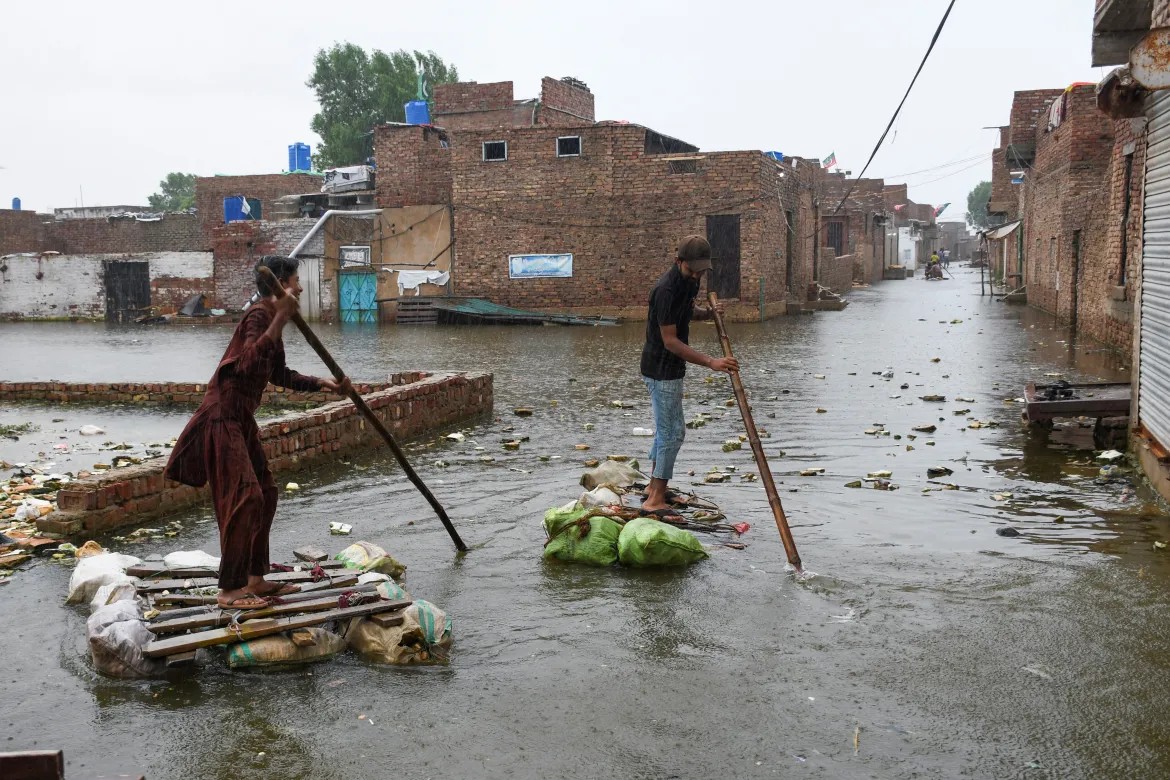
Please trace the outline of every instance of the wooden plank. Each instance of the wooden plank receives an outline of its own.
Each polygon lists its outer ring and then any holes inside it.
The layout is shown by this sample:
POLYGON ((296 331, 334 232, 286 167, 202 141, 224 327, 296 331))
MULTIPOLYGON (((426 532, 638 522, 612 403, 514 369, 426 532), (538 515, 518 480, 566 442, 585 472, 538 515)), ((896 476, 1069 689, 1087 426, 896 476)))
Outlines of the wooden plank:
POLYGON ((165 664, 168 669, 173 668, 181 668, 193 666, 195 662, 197 651, 193 650, 184 653, 180 653, 165 657, 165 664))
POLYGON ((317 547, 311 545, 307 545, 294 550, 293 554, 296 559, 306 562, 324 562, 328 556, 325 551, 317 547))
POLYGON ((316 641, 313 634, 306 629, 299 629, 294 631, 290 632, 289 637, 297 647, 301 647, 316 646, 316 641))
POLYGON ((380 627, 388 627, 400 625, 404 622, 404 616, 400 613, 391 613, 381 613, 370 616, 368 619, 380 627))
POLYGON ((0 753, 0 778, 7 780, 64 780, 64 765, 62 751, 21 751, 17 752, 0 753))
MULTIPOLYGON (((191 567, 169 568, 163 563, 151 561, 142 563, 129 567, 126 571, 126 575, 145 578, 165 576, 171 579, 178 578, 189 578, 214 577, 218 576, 218 570, 210 567, 191 567)), ((317 565, 326 570, 339 569, 344 567, 344 561, 322 561, 317 565)), ((304 567, 303 561, 283 565, 304 567)))
MULTIPOLYGON (((153 605, 163 608, 176 606, 180 609, 167 609, 168 617, 175 617, 179 614, 196 614, 206 607, 217 604, 217 595, 200 596, 179 593, 175 594, 159 595, 148 593, 146 595, 153 605)), ((314 583, 300 583, 301 591, 281 598, 286 601, 304 598, 310 598, 335 589, 339 593, 347 589, 357 589, 364 590, 367 586, 357 586, 358 574, 340 576, 314 583)))
POLYGON ((241 624, 237 630, 215 629, 152 641, 144 649, 145 657, 163 657, 200 648, 249 640, 286 631, 330 622, 403 609, 414 602, 410 599, 395 600, 381 600, 377 602, 312 614, 266 620, 249 621, 241 624))
POLYGON ((14 552, 0 555, 0 568, 14 568, 18 566, 31 558, 31 555, 24 553, 18 553, 14 552))
MULTIPOLYGON (((137 589, 139 593, 152 593, 167 590, 184 590, 207 587, 215 587, 218 583, 217 578, 207 578, 197 577, 184 579, 149 580, 138 584, 137 589)), ((312 582, 312 573, 308 571, 300 572, 282 572, 265 575, 265 579, 270 582, 293 583, 305 583, 312 582)), ((335 581, 351 575, 347 572, 335 570, 327 573, 332 579, 321 580, 325 582, 335 581)))
POLYGON ((213 607, 200 607, 198 614, 175 617, 165 616, 169 619, 157 619, 147 623, 147 628, 156 635, 179 633, 187 631, 228 625, 236 614, 241 622, 276 616, 325 611, 338 608, 339 592, 317 598, 288 603, 275 604, 265 608, 243 611, 213 607))
MULTIPOLYGON (((317 598, 328 594, 339 595, 345 591, 362 592, 373 592, 378 584, 356 585, 359 577, 355 574, 335 578, 331 581, 302 584, 300 592, 281 597, 285 603, 317 598)), ((180 594, 172 594, 164 596, 154 596, 150 599, 153 605, 162 607, 171 604, 185 605, 175 609, 167 609, 161 619, 169 619, 206 613, 209 607, 217 607, 217 596, 191 596, 180 594)))

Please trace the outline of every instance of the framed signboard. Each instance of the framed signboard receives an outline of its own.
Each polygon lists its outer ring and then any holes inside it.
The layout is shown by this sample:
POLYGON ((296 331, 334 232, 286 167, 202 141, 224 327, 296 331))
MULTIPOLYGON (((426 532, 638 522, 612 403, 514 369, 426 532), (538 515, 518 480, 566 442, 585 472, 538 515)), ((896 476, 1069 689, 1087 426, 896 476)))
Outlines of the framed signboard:
POLYGON ((509 256, 509 276, 513 279, 538 278, 573 278, 573 256, 570 252, 565 254, 521 254, 509 256))
POLYGON ((371 263, 371 248, 367 245, 346 245, 339 247, 339 255, 340 265, 342 268, 358 266, 369 266, 371 263))

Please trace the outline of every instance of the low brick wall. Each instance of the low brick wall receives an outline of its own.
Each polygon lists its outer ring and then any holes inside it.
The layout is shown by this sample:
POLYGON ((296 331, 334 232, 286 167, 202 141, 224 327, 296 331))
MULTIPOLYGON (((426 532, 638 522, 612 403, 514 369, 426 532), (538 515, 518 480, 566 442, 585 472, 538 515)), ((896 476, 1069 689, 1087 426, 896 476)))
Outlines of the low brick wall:
POLYGON ((830 249, 828 254, 823 254, 819 261, 817 282, 841 296, 852 289, 854 255, 844 255, 832 258, 830 249))
MULTIPOLYGON (((128 525, 136 525, 208 500, 208 488, 194 488, 164 479, 165 459, 161 458, 148 463, 115 469, 70 483, 56 494, 59 510, 38 520, 39 531, 63 534, 100 533, 128 525)), ((491 373, 419 374, 419 380, 394 386, 365 395, 366 402, 398 440, 405 440, 493 410, 493 379, 491 373)), ((260 436, 273 473, 295 471, 320 458, 331 458, 382 441, 350 401, 336 401, 260 425, 260 436)))
MULTIPOLYGON (((206 384, 192 383, 77 383, 53 381, 39 382, 16 382, 0 381, 0 401, 46 402, 72 404, 96 404, 123 403, 149 406, 172 405, 197 405, 202 402, 206 388, 206 384)), ((262 406, 300 405, 318 405, 338 400, 337 396, 327 392, 301 392, 270 386, 262 400, 262 406)), ((430 375, 422 372, 405 372, 390 376, 386 382, 354 383, 355 387, 363 396, 393 387, 418 382, 430 375)))

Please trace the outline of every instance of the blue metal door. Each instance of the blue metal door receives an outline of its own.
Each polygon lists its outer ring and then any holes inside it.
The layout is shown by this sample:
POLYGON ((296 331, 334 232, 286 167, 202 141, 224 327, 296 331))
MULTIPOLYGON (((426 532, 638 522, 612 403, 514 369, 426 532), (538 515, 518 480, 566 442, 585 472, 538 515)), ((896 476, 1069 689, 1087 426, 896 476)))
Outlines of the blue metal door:
POLYGON ((340 274, 339 296, 340 302, 341 321, 353 323, 377 323, 376 286, 376 274, 363 272, 359 273, 349 272, 340 274))

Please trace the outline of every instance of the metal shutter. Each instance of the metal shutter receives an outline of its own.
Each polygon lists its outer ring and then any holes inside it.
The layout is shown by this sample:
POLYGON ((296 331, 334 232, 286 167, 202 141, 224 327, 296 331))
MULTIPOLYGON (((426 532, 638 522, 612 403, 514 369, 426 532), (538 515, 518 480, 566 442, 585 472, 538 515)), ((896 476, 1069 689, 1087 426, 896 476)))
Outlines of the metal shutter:
POLYGON ((1147 106, 1149 142, 1146 166, 1141 287, 1139 389, 1138 419, 1148 432, 1163 446, 1170 446, 1170 91, 1154 93, 1147 106))

